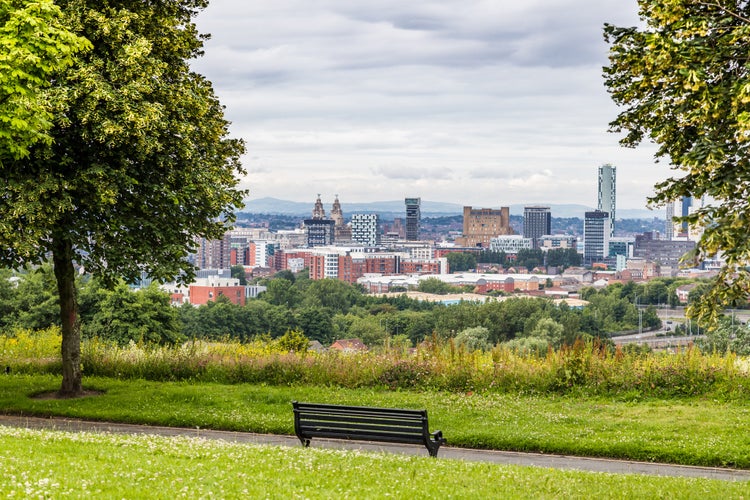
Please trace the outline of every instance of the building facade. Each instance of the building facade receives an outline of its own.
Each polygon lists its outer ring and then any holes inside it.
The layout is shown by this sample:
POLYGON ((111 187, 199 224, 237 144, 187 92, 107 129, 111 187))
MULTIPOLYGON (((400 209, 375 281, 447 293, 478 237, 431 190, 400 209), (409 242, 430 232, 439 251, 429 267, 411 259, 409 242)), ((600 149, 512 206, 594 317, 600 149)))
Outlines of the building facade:
POLYGON ((470 206, 465 206, 463 213, 463 233, 462 237, 456 239, 456 245, 466 247, 476 247, 489 248, 491 239, 498 236, 515 234, 510 225, 510 218, 509 207, 502 207, 498 210, 494 209, 484 208, 476 209, 470 206))
POLYGON ((305 219, 304 224, 307 234, 307 246, 311 247, 331 245, 334 241, 335 237, 335 221, 331 219, 326 218, 322 202, 319 194, 312 212, 312 219, 305 219))
POLYGON ((405 231, 405 239, 408 241, 414 241, 419 240, 420 227, 421 221, 421 198, 406 198, 405 201, 406 210, 405 231))
POLYGON ((378 214, 353 214, 351 221, 351 238, 354 243, 366 246, 378 246, 380 243, 380 219, 378 214))
POLYGON ((586 264, 591 264, 608 257, 609 243, 611 231, 609 213, 597 210, 590 212, 586 212, 584 222, 584 260, 586 264))
POLYGON ((517 254, 520 250, 527 249, 532 249, 534 246, 534 240, 520 235, 504 235, 491 238, 490 243, 490 250, 499 252, 503 252, 507 254, 517 254))
POLYGON ((527 206, 524 208, 523 231, 523 237, 532 239, 535 247, 539 247, 539 241, 542 236, 551 234, 551 214, 550 207, 546 206, 527 206))
POLYGON ((598 201, 597 210, 608 213, 610 222, 609 233, 610 237, 614 236, 616 213, 616 167, 609 164, 605 164, 598 167, 598 201))

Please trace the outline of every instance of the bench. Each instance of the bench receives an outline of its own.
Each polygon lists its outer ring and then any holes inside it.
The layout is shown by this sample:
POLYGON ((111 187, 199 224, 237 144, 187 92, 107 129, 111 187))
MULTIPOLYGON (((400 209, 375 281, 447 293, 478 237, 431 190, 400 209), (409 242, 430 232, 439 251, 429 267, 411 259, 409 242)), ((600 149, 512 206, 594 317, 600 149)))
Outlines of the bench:
POLYGON ((309 446, 311 439, 316 437, 355 440, 415 444, 422 444, 428 449, 430 457, 436 457, 440 446, 446 443, 440 430, 429 434, 427 410, 418 410, 305 403, 293 401, 295 433, 305 447, 309 446))

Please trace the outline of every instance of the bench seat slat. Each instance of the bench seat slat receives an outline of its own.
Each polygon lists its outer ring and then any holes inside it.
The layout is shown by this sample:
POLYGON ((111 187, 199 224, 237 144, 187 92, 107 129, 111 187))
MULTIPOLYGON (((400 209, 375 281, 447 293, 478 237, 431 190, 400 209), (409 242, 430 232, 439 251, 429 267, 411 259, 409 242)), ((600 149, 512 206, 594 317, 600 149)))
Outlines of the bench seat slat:
POLYGON ((335 432, 327 430, 321 430, 314 433, 314 437, 336 439, 344 439, 366 441, 376 441, 413 444, 424 444, 424 439, 420 436, 410 435, 402 435, 387 433, 357 433, 335 432))
POLYGON ((368 418, 350 418, 338 416, 316 415, 309 415, 301 416, 301 418, 308 422, 319 422, 322 424, 329 424, 333 425, 339 422, 346 423, 351 423, 365 425, 379 425, 383 426, 390 425, 408 428, 422 429, 424 425, 422 421, 403 421, 398 419, 386 418, 388 419, 368 418))

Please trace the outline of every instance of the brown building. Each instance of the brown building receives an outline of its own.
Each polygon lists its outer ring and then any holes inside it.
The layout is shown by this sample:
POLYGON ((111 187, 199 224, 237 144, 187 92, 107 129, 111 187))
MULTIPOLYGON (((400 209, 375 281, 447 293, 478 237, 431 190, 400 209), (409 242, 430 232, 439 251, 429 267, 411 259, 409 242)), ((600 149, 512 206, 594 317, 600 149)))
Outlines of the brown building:
POLYGON ((469 206, 465 206, 463 216, 463 233, 462 237, 456 239, 456 245, 467 247, 476 247, 489 248, 491 238, 501 235, 510 235, 514 233, 510 225, 510 220, 509 207, 502 207, 498 210, 494 209, 484 208, 476 209, 469 206))

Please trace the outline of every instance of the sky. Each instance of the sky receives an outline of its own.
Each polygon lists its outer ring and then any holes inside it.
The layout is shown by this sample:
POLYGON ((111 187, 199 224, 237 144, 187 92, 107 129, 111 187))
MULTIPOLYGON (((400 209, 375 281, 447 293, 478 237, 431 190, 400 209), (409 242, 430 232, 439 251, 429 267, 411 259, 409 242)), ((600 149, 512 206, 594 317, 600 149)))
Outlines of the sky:
POLYGON ((609 162, 617 167, 617 208, 644 208, 655 183, 671 175, 667 163, 653 160, 653 144, 631 149, 618 146, 619 134, 608 133, 608 124, 618 113, 603 84, 602 71, 609 50, 601 34, 604 23, 629 26, 637 24, 637 0, 215 0, 196 19, 200 32, 212 34, 203 57, 193 63, 193 69, 210 79, 231 123, 231 135, 245 139, 248 153, 242 159, 248 174, 241 182, 252 200, 267 197, 314 203, 318 193, 327 205, 338 195, 342 203, 398 200, 407 197, 493 208, 515 204, 578 204, 597 206, 597 166, 609 162))

